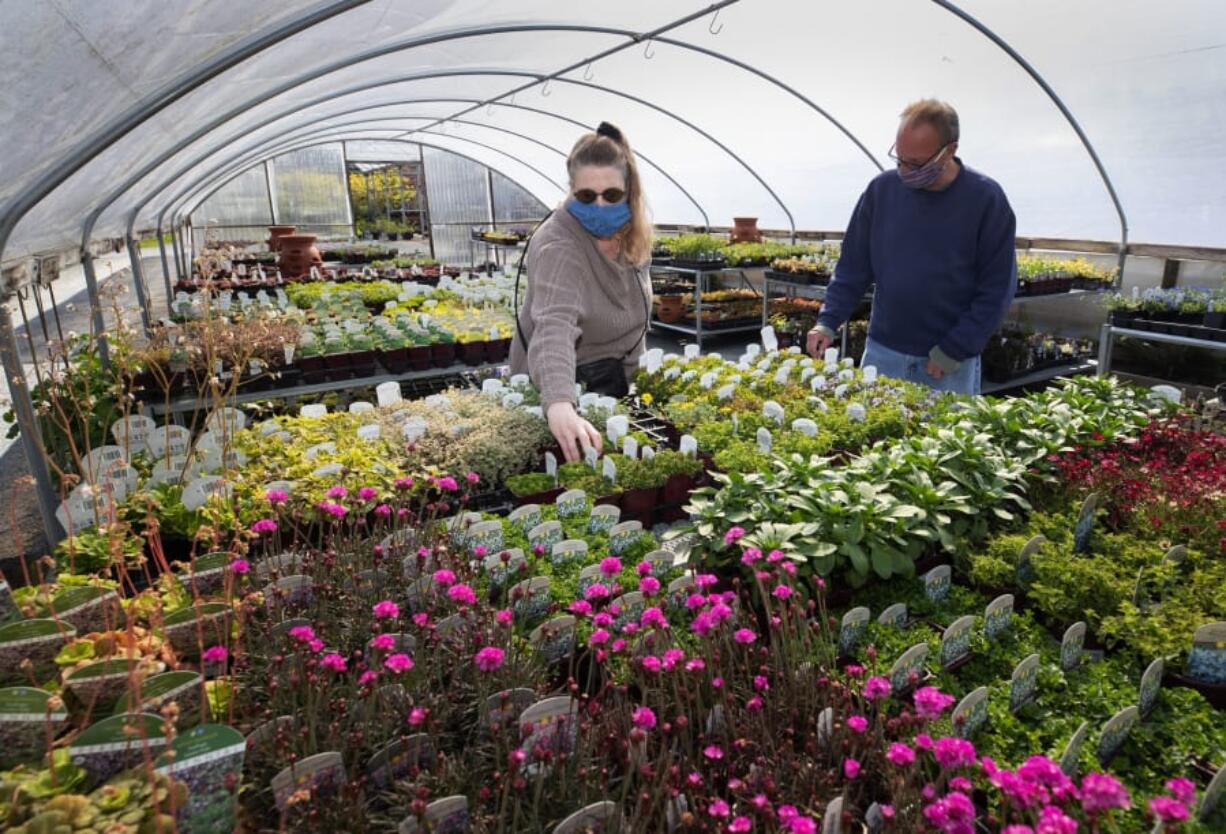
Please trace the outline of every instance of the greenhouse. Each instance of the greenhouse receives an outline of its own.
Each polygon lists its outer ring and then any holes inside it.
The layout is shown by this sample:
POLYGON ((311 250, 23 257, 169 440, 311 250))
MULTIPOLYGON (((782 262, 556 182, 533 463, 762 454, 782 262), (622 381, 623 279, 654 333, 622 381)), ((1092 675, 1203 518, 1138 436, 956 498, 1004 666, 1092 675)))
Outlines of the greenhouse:
POLYGON ((980 0, 507 2, 460 0, 0 0, 0 361, 0 485, 0 829, 27 834, 758 832, 762 834, 1022 834, 1226 832, 1226 183, 1226 6, 1217 0, 1082 2, 980 0))

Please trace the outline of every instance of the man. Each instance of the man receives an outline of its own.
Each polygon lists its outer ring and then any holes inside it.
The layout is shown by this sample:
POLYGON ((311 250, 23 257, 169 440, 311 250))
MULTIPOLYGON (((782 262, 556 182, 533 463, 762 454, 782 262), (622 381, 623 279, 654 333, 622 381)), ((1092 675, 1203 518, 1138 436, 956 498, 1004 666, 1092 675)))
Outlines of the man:
POLYGON ((820 357, 871 286, 876 286, 863 365, 873 365, 884 375, 929 385, 935 389, 967 394, 979 394, 980 354, 1008 311, 1016 286, 1015 217, 1001 188, 994 180, 964 165, 956 156, 959 136, 958 115, 949 104, 928 98, 909 105, 901 114, 901 123, 890 155, 898 168, 876 176, 856 204, 842 245, 841 254, 816 327, 808 333, 807 350, 820 357))

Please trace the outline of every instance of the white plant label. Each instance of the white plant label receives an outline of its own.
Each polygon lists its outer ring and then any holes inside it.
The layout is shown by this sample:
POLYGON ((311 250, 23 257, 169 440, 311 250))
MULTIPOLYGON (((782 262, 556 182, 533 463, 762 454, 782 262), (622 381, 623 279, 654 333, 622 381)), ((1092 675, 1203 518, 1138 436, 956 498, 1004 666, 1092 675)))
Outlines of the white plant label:
POLYGON ((502 396, 502 407, 509 408, 514 408, 519 406, 523 403, 524 395, 518 391, 511 391, 502 396))
POLYGON ((666 369, 663 375, 665 380, 675 380, 681 376, 681 372, 680 368, 675 366, 666 369))
POLYGON ((641 450, 641 458, 645 461, 651 461, 655 456, 655 450, 650 446, 644 446, 641 450))
POLYGON ((558 462, 556 456, 551 452, 546 452, 544 456, 545 466, 545 470, 548 475, 556 479, 557 474, 558 462))
POLYGON ((357 430, 357 436, 362 440, 370 442, 379 439, 381 435, 381 426, 377 423, 373 423, 361 426, 357 430))
POLYGON ((759 355, 761 351, 761 346, 757 344, 752 343, 746 346, 746 355, 751 359, 759 355))
POLYGON ((697 440, 693 435, 686 434, 681 436, 679 443, 679 450, 683 455, 690 456, 696 456, 698 447, 697 440))
POLYGON ((697 358, 700 353, 700 345, 696 344, 689 344, 684 347, 683 355, 687 360, 697 358))
POLYGON ((365 401, 355 401, 349 405, 349 412, 352 414, 367 414, 375 412, 375 407, 372 403, 365 401))
POLYGON ((602 465, 602 475, 614 484, 617 482, 617 470, 614 461, 609 457, 604 457, 602 465))
POLYGON ((825 376, 821 375, 816 375, 811 379, 810 384, 811 389, 815 392, 823 390, 827 387, 827 381, 825 376))
POLYGON ((701 389, 708 390, 713 386, 716 380, 716 374, 712 372, 708 372, 703 374, 699 381, 701 389))
POLYGON ((841 399, 846 396, 849 387, 845 384, 840 384, 834 389, 834 393, 836 397, 841 399))
POLYGON ((806 367, 802 369, 800 377, 802 383, 807 382, 808 380, 816 375, 816 370, 811 367, 806 367))
POLYGON ((638 453, 638 441, 632 437, 626 436, 622 443, 622 453, 625 457, 633 459, 637 457, 638 453))
POLYGON ((584 460, 591 469, 596 470, 598 465, 598 453, 594 446, 584 446, 584 460))
POLYGON ((517 389, 523 389, 531 387, 530 377, 526 374, 513 374, 509 380, 510 387, 517 389))
POLYGON ((768 453, 772 450, 773 441, 771 433, 766 427, 760 427, 757 431, 756 437, 758 450, 762 453, 768 453))
POLYGON ((875 383, 878 377, 878 371, 876 367, 872 365, 869 365, 864 367, 862 371, 863 381, 867 384, 871 384, 875 383))
POLYGON ((791 422, 791 429, 811 438, 816 437, 817 431, 817 426, 815 422, 808 418, 797 418, 791 422))
POLYGON ((854 378, 854 371, 850 369, 841 369, 838 375, 839 380, 843 382, 851 382, 854 378))
POLYGON ((760 329, 761 337, 763 348, 766 352, 774 352, 778 350, 778 340, 773 326, 768 325, 760 329))
POLYGON ((308 418, 319 418, 327 415, 327 406, 323 404, 309 404, 301 407, 300 412, 300 416, 308 418))
POLYGON ((763 416, 773 421, 778 425, 782 425, 785 416, 783 407, 777 402, 772 400, 767 400, 763 406, 763 416))
POLYGON ((494 378, 483 380, 482 387, 482 394, 498 394, 505 388, 501 380, 494 378))
POLYGON ((824 360, 827 365, 837 363, 839 356, 839 349, 834 347, 828 347, 824 352, 824 360))
POLYGON ((787 384, 791 368, 784 366, 777 370, 774 376, 774 382, 779 385, 783 385, 787 384))
POLYGON ((727 384, 720 387, 717 391, 717 397, 721 400, 730 400, 734 395, 736 386, 733 384, 727 384))
POLYGON ((606 425, 606 433, 609 439, 615 447, 628 432, 629 420, 626 415, 615 415, 608 418, 606 425))

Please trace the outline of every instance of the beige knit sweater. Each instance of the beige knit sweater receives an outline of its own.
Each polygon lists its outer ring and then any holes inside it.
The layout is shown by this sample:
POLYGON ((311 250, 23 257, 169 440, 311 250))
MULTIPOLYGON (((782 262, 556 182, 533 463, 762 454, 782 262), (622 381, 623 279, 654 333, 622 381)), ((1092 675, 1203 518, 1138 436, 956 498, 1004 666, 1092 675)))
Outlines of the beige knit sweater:
POLYGON ((575 402, 575 367, 599 359, 625 356, 624 364, 628 380, 636 372, 638 358, 644 348, 644 324, 651 305, 651 285, 648 265, 637 267, 624 262, 614 263, 600 252, 594 239, 564 207, 560 207, 537 229, 530 242, 525 267, 528 278, 527 296, 521 296, 520 322, 529 346, 526 352, 517 333, 513 338, 510 357, 512 373, 527 373, 540 392, 544 408, 558 401, 575 402))

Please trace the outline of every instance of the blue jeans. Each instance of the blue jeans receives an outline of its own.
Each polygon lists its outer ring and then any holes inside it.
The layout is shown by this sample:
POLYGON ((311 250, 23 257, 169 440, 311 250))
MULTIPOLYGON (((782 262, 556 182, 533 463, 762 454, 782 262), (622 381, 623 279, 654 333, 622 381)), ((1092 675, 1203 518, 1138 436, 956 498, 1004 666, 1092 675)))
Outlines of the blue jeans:
POLYGON ((875 365, 880 375, 929 386, 935 390, 964 394, 980 394, 981 359, 977 356, 963 361, 956 371, 946 374, 938 380, 928 374, 926 368, 929 360, 927 356, 914 356, 895 351, 875 342, 870 337, 867 341, 861 366, 875 365))

